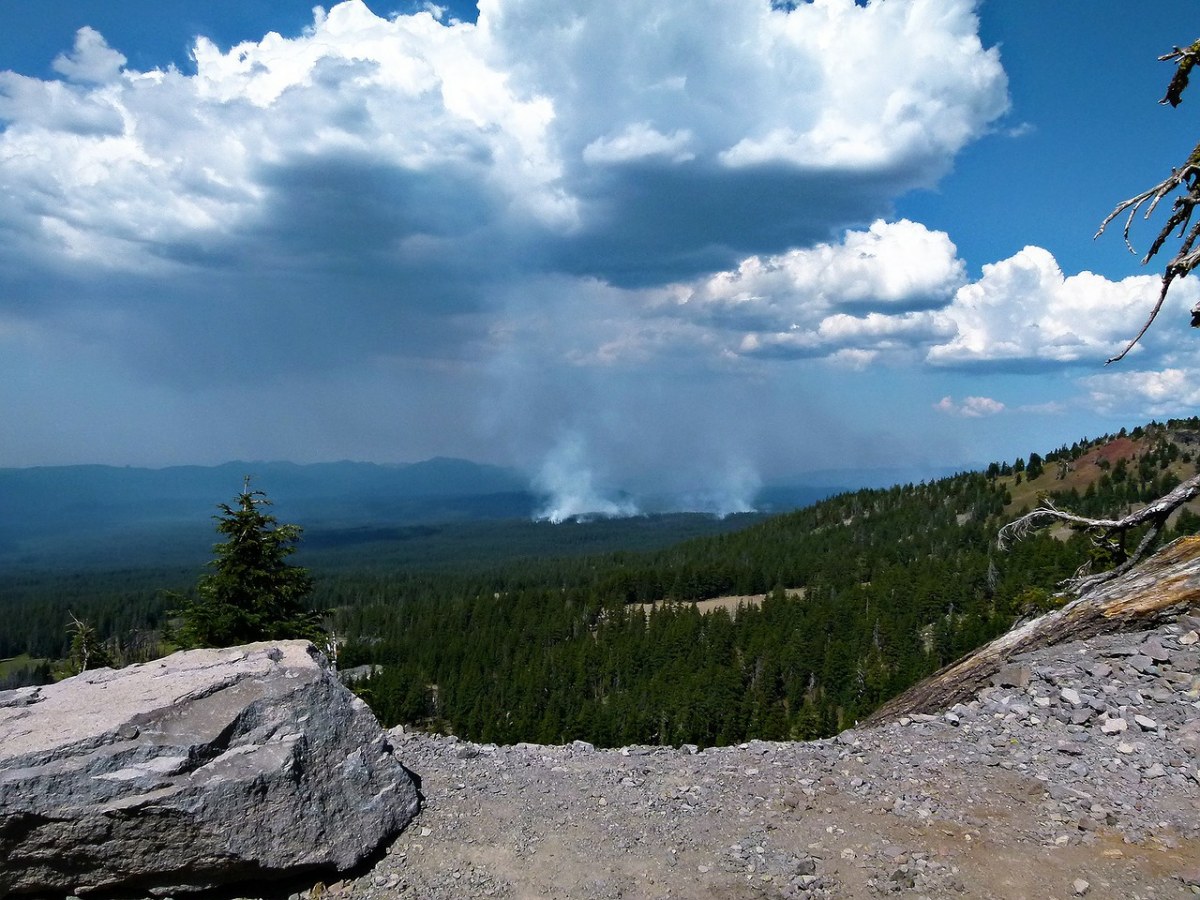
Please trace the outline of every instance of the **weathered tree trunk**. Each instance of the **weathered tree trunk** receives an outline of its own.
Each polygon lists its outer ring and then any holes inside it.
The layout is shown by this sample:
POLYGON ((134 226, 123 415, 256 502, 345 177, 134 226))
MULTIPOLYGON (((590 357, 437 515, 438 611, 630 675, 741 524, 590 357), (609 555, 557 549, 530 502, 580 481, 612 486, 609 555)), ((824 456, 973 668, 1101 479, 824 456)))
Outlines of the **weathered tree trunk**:
POLYGON ((1200 537, 1185 537, 1173 542, 1124 575, 1101 584, 1065 606, 1018 627, 941 670, 880 707, 862 724, 879 725, 910 713, 936 713, 964 701, 988 684, 1004 663, 1013 655, 1043 647, 1084 639, 1106 633, 1149 628, 1200 603, 1200 537))

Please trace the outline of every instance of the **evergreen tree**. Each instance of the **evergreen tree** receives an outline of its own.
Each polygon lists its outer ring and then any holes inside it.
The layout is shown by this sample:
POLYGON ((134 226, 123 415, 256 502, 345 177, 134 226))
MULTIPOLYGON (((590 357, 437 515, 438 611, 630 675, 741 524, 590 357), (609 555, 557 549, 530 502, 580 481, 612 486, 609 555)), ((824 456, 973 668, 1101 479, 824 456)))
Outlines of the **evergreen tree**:
POLYGON ((112 666, 112 660, 107 648, 99 637, 94 626, 70 613, 72 624, 67 628, 72 637, 68 658, 68 664, 72 675, 80 674, 87 670, 112 666))
POLYGON ((316 639, 322 630, 317 615, 306 608, 305 601, 314 585, 306 569, 291 565, 287 561, 300 537, 300 526, 279 523, 263 509, 271 504, 263 491, 251 491, 248 476, 234 507, 222 502, 215 529, 227 539, 213 547, 215 558, 207 565, 214 571, 199 578, 195 599, 179 598, 183 603, 176 613, 183 621, 172 637, 183 647, 222 647, 255 641, 294 638, 316 639))

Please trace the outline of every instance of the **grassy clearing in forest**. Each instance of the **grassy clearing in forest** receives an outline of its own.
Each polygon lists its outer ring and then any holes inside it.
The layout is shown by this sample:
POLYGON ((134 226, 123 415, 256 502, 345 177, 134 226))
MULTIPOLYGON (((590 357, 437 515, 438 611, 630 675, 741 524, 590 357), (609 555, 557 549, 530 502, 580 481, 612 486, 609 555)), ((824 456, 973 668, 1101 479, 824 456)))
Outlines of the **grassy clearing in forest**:
POLYGON ((15 672, 25 669, 32 669, 44 663, 53 662, 52 660, 33 657, 28 654, 21 654, 21 655, 4 659, 0 659, 0 680, 15 672))
MULTIPOLYGON (((736 618, 737 610, 742 606, 759 606, 769 594, 753 594, 751 595, 736 595, 720 597, 691 602, 702 615, 720 608, 727 610, 732 618, 736 618)), ((791 599, 802 599, 806 593, 804 588, 786 589, 785 595, 791 599)), ((648 615, 657 604, 639 604, 644 614, 648 615)), ((676 601, 666 601, 672 603, 676 601)))

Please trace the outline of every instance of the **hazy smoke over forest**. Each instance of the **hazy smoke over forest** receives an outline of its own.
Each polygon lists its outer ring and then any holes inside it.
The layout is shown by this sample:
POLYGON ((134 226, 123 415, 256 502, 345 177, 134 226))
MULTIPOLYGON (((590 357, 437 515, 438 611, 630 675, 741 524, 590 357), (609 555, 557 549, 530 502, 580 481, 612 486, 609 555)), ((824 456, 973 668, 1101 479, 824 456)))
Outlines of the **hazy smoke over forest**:
POLYGON ((535 518, 556 523, 578 519, 624 517, 648 513, 675 511, 707 512, 722 517, 736 513, 754 511, 756 497, 763 481, 752 467, 740 464, 712 467, 702 474, 692 471, 677 484, 668 479, 660 483, 636 486, 632 492, 615 481, 610 470, 591 457, 585 439, 576 431, 562 437, 547 456, 533 480, 534 489, 548 497, 535 518), (682 489, 685 480, 692 487, 682 489))

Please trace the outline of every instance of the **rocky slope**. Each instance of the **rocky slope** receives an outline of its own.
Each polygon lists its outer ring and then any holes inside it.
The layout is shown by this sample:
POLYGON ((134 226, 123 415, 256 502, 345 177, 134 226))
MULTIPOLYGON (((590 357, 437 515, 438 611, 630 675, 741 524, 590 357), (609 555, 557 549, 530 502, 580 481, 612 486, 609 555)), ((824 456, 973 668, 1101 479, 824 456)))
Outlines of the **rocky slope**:
POLYGON ((753 743, 706 750, 640 747, 600 752, 583 743, 563 747, 474 745, 449 738, 392 732, 398 755, 421 780, 424 810, 373 868, 352 879, 315 887, 304 894, 372 900, 388 898, 802 898, 871 896, 1037 898, 1081 896, 1123 898, 1191 897, 1200 894, 1200 617, 1196 610, 1151 631, 1101 636, 1015 656, 990 686, 938 715, 920 715, 810 743, 753 743))

